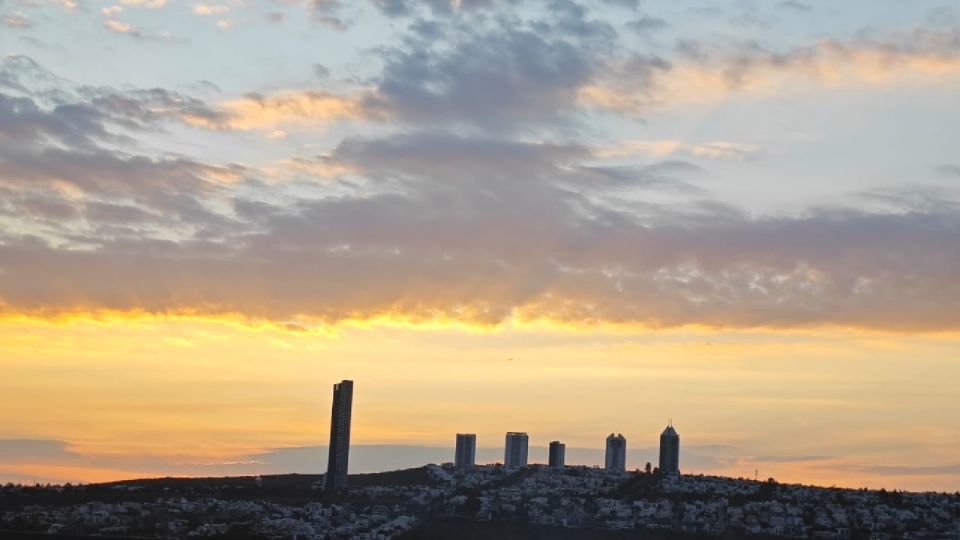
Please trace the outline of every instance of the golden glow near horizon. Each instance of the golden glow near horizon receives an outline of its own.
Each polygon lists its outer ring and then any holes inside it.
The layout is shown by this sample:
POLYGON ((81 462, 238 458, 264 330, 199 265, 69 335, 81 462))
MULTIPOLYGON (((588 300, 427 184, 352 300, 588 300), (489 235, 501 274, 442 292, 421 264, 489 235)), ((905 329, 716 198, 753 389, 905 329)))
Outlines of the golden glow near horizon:
POLYGON ((19 439, 66 441, 71 457, 22 458, 0 468, 0 476, 84 481, 178 473, 177 465, 227 463, 270 449, 326 444, 330 384, 345 377, 356 380, 353 444, 404 444, 447 447, 457 431, 477 431, 481 446, 498 446, 506 430, 527 430, 536 446, 559 437, 573 447, 599 447, 605 432, 624 432, 632 448, 653 447, 666 418, 673 417, 682 435, 686 472, 752 476, 755 469, 781 481, 879 487, 955 489, 960 476, 897 467, 906 464, 951 467, 960 429, 947 427, 959 412, 953 387, 960 370, 950 359, 960 343, 953 334, 917 336, 848 331, 800 332, 690 330, 632 332, 515 328, 481 331, 458 328, 416 328, 375 324, 317 333, 197 317, 110 317, 59 320, 7 318, 0 327, 0 361, 6 375, 0 384, 0 422, 19 439))

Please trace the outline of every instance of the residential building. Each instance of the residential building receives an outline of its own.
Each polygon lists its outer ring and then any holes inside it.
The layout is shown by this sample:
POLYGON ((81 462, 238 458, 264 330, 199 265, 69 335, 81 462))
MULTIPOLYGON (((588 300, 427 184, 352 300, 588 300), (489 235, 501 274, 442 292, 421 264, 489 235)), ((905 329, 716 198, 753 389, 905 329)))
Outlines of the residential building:
POLYGON ((509 468, 525 467, 528 463, 528 434, 521 432, 508 432, 506 435, 504 465, 509 468))
POLYGON ((626 440, 621 433, 616 435, 612 433, 606 438, 605 469, 609 471, 614 471, 621 472, 625 471, 626 457, 626 440))
POLYGON ((456 434, 455 465, 458 468, 466 468, 475 466, 476 450, 476 434, 456 434))

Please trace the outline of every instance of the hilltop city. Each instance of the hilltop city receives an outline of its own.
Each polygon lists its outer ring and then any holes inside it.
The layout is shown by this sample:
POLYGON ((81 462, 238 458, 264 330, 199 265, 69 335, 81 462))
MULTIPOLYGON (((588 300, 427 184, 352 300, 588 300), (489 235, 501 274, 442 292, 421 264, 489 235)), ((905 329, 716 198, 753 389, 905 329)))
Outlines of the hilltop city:
POLYGON ((21 486, 9 484, 0 489, 0 533, 6 538, 32 538, 38 535, 77 538, 254 538, 258 539, 521 538, 643 538, 666 539, 719 538, 960 539, 960 493, 912 493, 781 484, 776 481, 681 474, 679 435, 671 422, 661 433, 658 467, 648 463, 642 470, 625 470, 626 440, 622 434, 608 435, 604 468, 565 465, 565 445, 559 441, 550 442, 548 464, 528 464, 528 434, 520 432, 506 433, 503 464, 476 464, 476 434, 457 434, 453 462, 385 473, 348 475, 353 382, 346 379, 334 386, 327 474, 223 478, 154 479, 89 485, 21 486))

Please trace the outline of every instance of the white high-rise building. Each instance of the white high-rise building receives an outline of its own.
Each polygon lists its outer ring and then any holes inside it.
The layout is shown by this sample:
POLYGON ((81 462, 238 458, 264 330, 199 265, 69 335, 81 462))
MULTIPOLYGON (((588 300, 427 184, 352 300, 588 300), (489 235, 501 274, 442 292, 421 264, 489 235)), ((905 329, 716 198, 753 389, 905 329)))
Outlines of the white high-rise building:
POLYGON ((504 465, 509 468, 513 468, 526 467, 528 463, 528 434, 521 432, 508 432, 506 435, 504 465))

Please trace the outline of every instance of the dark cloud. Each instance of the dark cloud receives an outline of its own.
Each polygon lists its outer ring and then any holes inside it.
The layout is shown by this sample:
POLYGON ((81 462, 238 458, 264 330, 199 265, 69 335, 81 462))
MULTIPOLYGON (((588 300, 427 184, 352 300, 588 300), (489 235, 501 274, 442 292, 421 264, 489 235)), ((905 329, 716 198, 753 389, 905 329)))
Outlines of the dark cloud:
POLYGON ((370 0, 381 12, 392 17, 407 16, 413 13, 412 1, 406 0, 370 0))
POLYGON ((23 55, 9 55, 0 60, 0 89, 26 94, 39 95, 46 95, 52 92, 46 87, 59 87, 68 85, 67 81, 61 79, 41 66, 30 57, 23 55))
POLYGON ((26 463, 75 463, 81 456, 69 450, 69 445, 64 441, 36 439, 0 439, 0 463, 7 465, 26 463))
POLYGON ((427 7, 434 15, 447 16, 451 15, 458 11, 472 12, 480 8, 489 8, 496 4, 498 0, 371 0, 372 4, 384 14, 390 17, 407 17, 422 14, 422 7, 427 7))
POLYGON ((812 7, 804 3, 794 0, 785 0, 777 3, 776 7, 779 8, 797 11, 802 12, 807 12, 812 11, 812 7))
POLYGON ((330 70, 325 66, 321 64, 313 64, 313 72, 315 76, 319 79, 324 79, 330 76, 330 70))
POLYGON ((636 10, 640 4, 640 0, 601 0, 606 4, 633 10, 636 10))
POLYGON ((309 0, 309 6, 312 12, 315 20, 333 29, 342 31, 347 29, 349 25, 344 19, 342 15, 345 5, 341 0, 309 0))
POLYGON ((665 20, 661 18, 648 16, 645 16, 638 19, 631 21, 626 24, 626 27, 632 31, 640 35, 647 35, 668 28, 670 24, 665 20))
POLYGON ((463 25, 446 29, 447 39, 440 43, 415 32, 404 45, 382 51, 385 63, 382 75, 375 82, 377 91, 366 99, 366 107, 386 112, 408 122, 434 124, 460 123, 491 129, 517 129, 560 120, 568 115, 579 88, 590 82, 602 63, 602 55, 612 50, 616 36, 615 30, 605 23, 589 19, 582 7, 571 3, 557 2, 565 7, 552 12, 551 18, 526 22, 516 20, 499 22, 490 28, 463 25))
POLYGON ((15 145, 32 144, 49 141, 54 141, 73 146, 92 146, 97 139, 105 140, 115 138, 106 128, 104 124, 105 117, 94 107, 88 104, 67 104, 55 106, 52 110, 44 110, 31 99, 13 97, 0 94, 0 143, 15 145))
MULTIPOLYGON (((6 192, 0 210, 8 216, 41 224, 61 238, 71 235, 70 226, 84 220, 92 225, 125 222, 164 222, 173 227, 208 231, 225 227, 228 219, 208 210, 204 199, 222 190, 222 184, 242 177, 244 170, 238 167, 211 167, 181 156, 149 157, 118 150, 117 145, 132 144, 132 139, 114 132, 115 127, 144 130, 156 125, 162 116, 155 108, 183 107, 185 103, 174 94, 162 90, 130 91, 123 95, 107 93, 99 89, 80 89, 79 93, 90 97, 85 101, 41 107, 31 98, 0 95, 0 191, 6 192)), ((144 231, 131 230, 126 234, 136 236, 144 231)))

